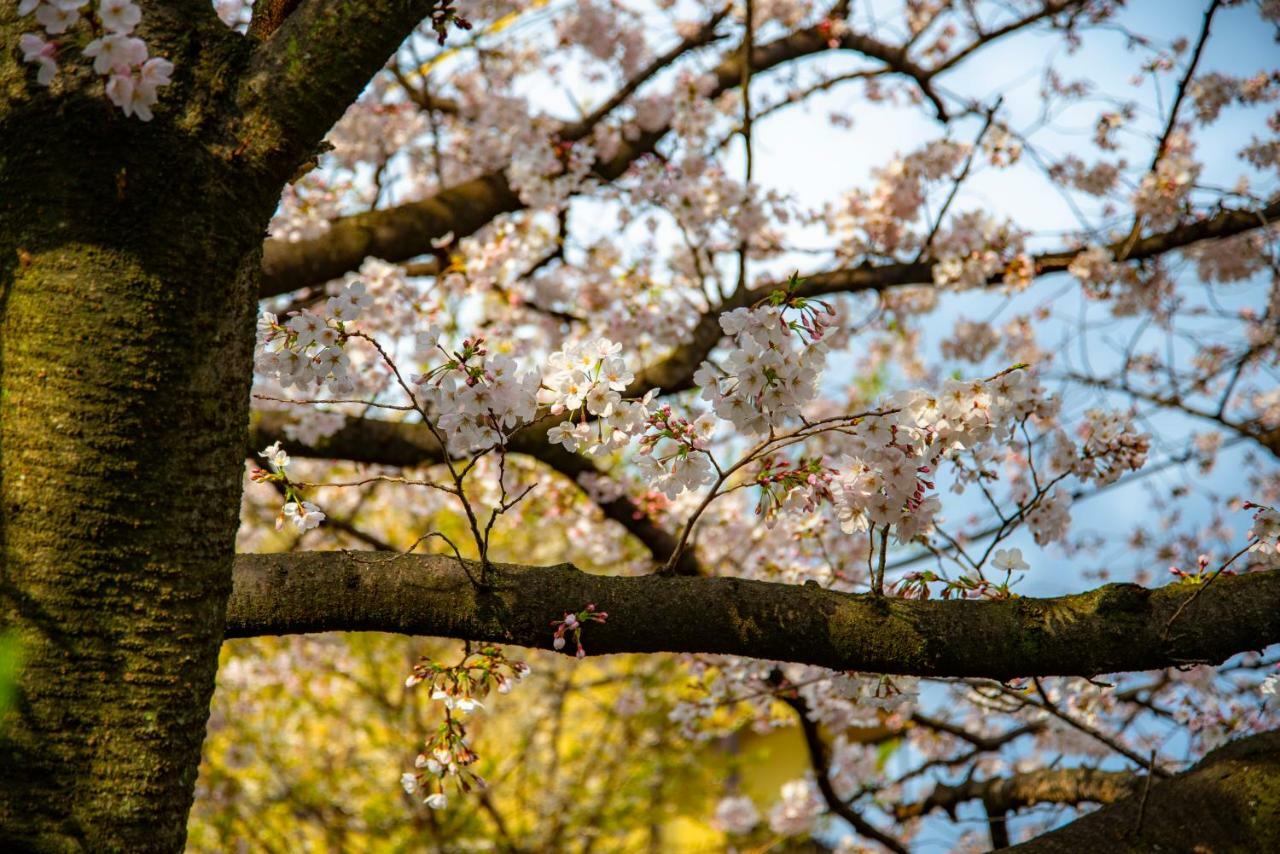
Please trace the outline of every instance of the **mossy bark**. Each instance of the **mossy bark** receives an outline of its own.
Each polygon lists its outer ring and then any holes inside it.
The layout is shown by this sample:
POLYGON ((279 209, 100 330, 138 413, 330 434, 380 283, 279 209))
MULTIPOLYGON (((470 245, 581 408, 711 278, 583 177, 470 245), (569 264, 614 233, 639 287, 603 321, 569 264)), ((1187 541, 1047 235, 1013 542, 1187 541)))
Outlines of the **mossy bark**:
POLYGON ((481 565, 448 556, 358 552, 304 552, 237 556, 227 619, 227 637, 326 631, 384 631, 551 648, 553 638, 548 626, 569 608, 593 603, 610 618, 583 631, 588 654, 667 652, 715 653, 812 664, 833 669, 937 677, 1011 678, 1038 675, 1093 675, 1172 666, 1190 662, 1217 663, 1239 652, 1280 642, 1280 570, 1221 577, 1210 586, 1172 585, 1150 590, 1129 584, 1112 584, 1085 593, 1048 599, 968 600, 917 600, 840 593, 809 584, 799 586, 735 578, 633 577, 591 575, 565 564, 555 566, 491 565, 484 588, 474 583, 481 565))
POLYGON ((8 56, 0 66, 0 621, 20 639, 23 662, 16 705, 0 724, 0 851, 177 851, 182 847, 221 640, 239 510, 261 237, 275 194, 242 178, 197 135, 161 119, 149 124, 125 117, 86 82, 42 92, 8 56))
POLYGON ((0 724, 0 850, 176 851, 182 847, 223 631, 240 501, 262 239, 282 187, 395 48, 433 8, 434 0, 311 0, 270 30, 244 37, 219 23, 208 0, 158 0, 147 5, 140 31, 153 55, 171 59, 175 70, 150 123, 125 116, 105 99, 103 85, 68 37, 58 53, 61 69, 52 87, 41 87, 15 45, 32 24, 11 2, 0 5, 0 624, 19 635, 24 659, 16 705, 0 724))

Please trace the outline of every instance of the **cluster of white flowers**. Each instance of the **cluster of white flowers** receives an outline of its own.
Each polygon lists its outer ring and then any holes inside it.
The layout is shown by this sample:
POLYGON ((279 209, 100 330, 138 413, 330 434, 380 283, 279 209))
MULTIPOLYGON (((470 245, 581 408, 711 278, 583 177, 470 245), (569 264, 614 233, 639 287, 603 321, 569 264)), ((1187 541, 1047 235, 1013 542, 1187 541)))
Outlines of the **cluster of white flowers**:
POLYGON ((926 145, 922 150, 894 160, 885 167, 872 172, 877 182, 871 193, 856 189, 847 196, 842 206, 827 215, 829 225, 834 232, 846 235, 842 249, 852 256, 874 252, 890 254, 920 241, 906 226, 916 218, 926 199, 926 184, 950 176, 971 150, 967 145, 949 140, 937 140, 926 145))
POLYGON ((893 525, 898 541, 905 542, 930 529, 941 502, 925 493, 934 486, 929 478, 944 454, 972 448, 989 441, 1005 441, 1011 436, 1015 423, 1035 412, 1044 400, 1040 390, 1024 371, 1016 368, 988 380, 948 381, 938 395, 915 389, 896 394, 883 401, 880 414, 865 418, 848 431, 852 439, 852 452, 844 457, 831 487, 842 529, 848 533, 893 525))
POLYGON ((478 758, 465 741, 459 740, 456 750, 442 746, 435 748, 430 754, 424 753, 419 755, 414 762, 418 772, 404 772, 401 776, 401 785, 408 794, 416 794, 424 785, 423 776, 429 775, 437 780, 437 788, 424 798, 423 803, 431 809, 445 809, 448 805, 448 796, 443 790, 442 781, 452 777, 461 778, 465 772, 465 766, 473 762, 478 758))
POLYGON ((940 345, 940 351, 945 358, 978 363, 995 351, 1000 342, 1000 338, 989 323, 970 321, 963 318, 956 322, 953 334, 950 338, 943 340, 940 345))
POLYGON ((1044 545, 1053 542, 1061 542, 1066 538, 1071 521, 1070 510, 1072 500, 1070 492, 1057 489, 1042 497, 1026 515, 1026 522, 1037 544, 1044 545))
POLYGON ((325 518, 325 514, 317 505, 298 496, 289 481, 286 469, 290 462, 289 454, 281 448, 281 443, 277 441, 259 453, 269 466, 269 471, 259 471, 254 476, 254 480, 265 480, 283 484, 286 500, 276 520, 276 530, 282 530, 286 522, 291 522, 299 533, 303 532, 319 526, 325 518))
POLYGON ((1023 143, 1017 138, 1004 126, 994 126, 983 141, 982 148, 992 165, 1000 167, 1011 166, 1019 160, 1023 152, 1023 143))
POLYGON ((1049 460, 1050 470, 1061 473, 1068 472, 1083 480, 1105 485, 1113 482, 1126 471, 1139 469, 1145 462, 1149 446, 1150 435, 1136 431, 1129 415, 1098 409, 1091 409, 1085 412, 1085 419, 1077 429, 1084 443, 1078 447, 1062 429, 1054 431, 1049 460))
POLYGON ((1150 442, 1149 434, 1137 432, 1130 417, 1124 414, 1092 408, 1085 413, 1085 421, 1079 429, 1084 439, 1083 451, 1075 470, 1076 474, 1085 480, 1093 480, 1099 485, 1111 484, 1126 471, 1135 471, 1145 464, 1150 442))
POLYGON ((1247 536, 1256 541, 1250 546, 1249 552, 1258 560, 1271 567, 1280 567, 1280 512, 1271 507, 1258 506, 1253 518, 1253 524, 1247 536))
POLYGON ((963 290, 984 287, 991 278, 1005 269, 1008 258, 1020 252, 1023 244, 1023 236, 1007 222, 1001 223, 979 210, 956 216, 947 229, 939 232, 932 247, 939 260, 933 267, 934 283, 941 288, 963 290))
POLYGON ((604 338, 589 342, 567 345, 550 355, 537 395, 537 403, 548 407, 553 415, 567 415, 568 419, 552 427, 548 434, 549 441, 573 451, 582 450, 590 454, 601 454, 622 446, 644 430, 649 415, 648 408, 653 392, 638 401, 625 401, 621 395, 635 379, 621 354, 621 345, 604 338))
POLYGON ((1066 270, 1080 281, 1088 295, 1102 298, 1109 294, 1110 287, 1120 279, 1124 271, 1124 267, 1114 261, 1114 257, 1110 249, 1094 243, 1089 245, 1072 259, 1066 270))
MULTIPOLYGON (((158 87, 169 85, 173 66, 167 59, 148 56, 147 43, 131 34, 143 18, 140 8, 130 0, 99 0, 95 30, 103 33, 83 47, 83 55, 92 59, 95 73, 105 78, 105 91, 109 100, 128 115, 148 122, 153 116, 151 109, 158 99, 158 87)), ((33 14, 45 33, 23 33, 18 41, 25 62, 38 65, 37 83, 50 86, 58 73, 57 57, 60 45, 58 37, 65 37, 69 30, 79 22, 82 10, 89 0, 18 0, 18 15, 33 14)))
POLYGON ((713 824, 724 833, 731 835, 738 835, 747 833, 756 827, 760 819, 756 806, 750 797, 744 796, 726 796, 719 801, 714 813, 713 824))
POLYGON ((1201 171, 1201 166, 1193 157, 1194 147, 1189 136, 1183 132, 1175 131, 1170 136, 1153 171, 1144 177, 1133 197, 1134 210, 1153 225, 1164 225, 1178 216, 1201 171))
POLYGON ((424 399, 438 415, 437 427, 444 435, 449 448, 456 452, 465 452, 503 443, 510 432, 534 419, 539 379, 536 371, 520 371, 516 359, 504 354, 489 354, 481 338, 463 340, 460 350, 451 353, 439 344, 439 330, 434 328, 418 338, 420 348, 433 347, 449 357, 444 364, 413 380, 426 388, 424 399))
POLYGON ((798 671, 788 670, 788 680, 801 686, 798 691, 805 701, 810 719, 833 731, 876 723, 887 713, 903 712, 919 700, 919 679, 915 677, 851 672, 833 672, 817 667, 809 667, 798 671))
POLYGON ((781 786, 780 799, 769 812, 769 826, 772 831, 783 836, 792 836, 810 833, 814 828, 816 821, 826 809, 815 784, 810 778, 791 780, 781 786))
POLYGON ((276 380, 284 387, 296 386, 302 388, 312 384, 324 384, 334 394, 350 394, 355 387, 349 376, 350 361, 343 349, 345 324, 358 318, 363 310, 373 304, 362 282, 354 281, 347 284, 340 293, 328 299, 324 315, 304 310, 296 313, 283 325, 272 312, 264 312, 258 322, 258 349, 257 370, 276 380))
POLYGON ((702 398, 710 402, 716 415, 748 434, 763 434, 799 417, 803 407, 817 396, 820 374, 825 364, 827 347, 821 336, 835 314, 826 304, 814 301, 797 301, 801 319, 791 321, 786 315, 788 304, 768 304, 752 308, 741 308, 722 314, 719 319, 722 330, 734 340, 724 371, 705 361, 694 375, 694 383, 702 388, 702 398))
POLYGON ((676 416, 669 405, 664 405, 648 416, 649 431, 641 438, 641 451, 636 460, 638 471, 650 486, 673 499, 686 489, 692 490, 711 482, 716 476, 707 448, 715 427, 715 417, 707 413, 692 421, 676 416))
POLYGON ((1115 163, 1099 161, 1090 166, 1077 156, 1068 154, 1058 163, 1053 164, 1049 170, 1049 176, 1055 180, 1064 183, 1090 195, 1103 196, 1110 192, 1118 182, 1122 169, 1126 164, 1123 159, 1115 163))

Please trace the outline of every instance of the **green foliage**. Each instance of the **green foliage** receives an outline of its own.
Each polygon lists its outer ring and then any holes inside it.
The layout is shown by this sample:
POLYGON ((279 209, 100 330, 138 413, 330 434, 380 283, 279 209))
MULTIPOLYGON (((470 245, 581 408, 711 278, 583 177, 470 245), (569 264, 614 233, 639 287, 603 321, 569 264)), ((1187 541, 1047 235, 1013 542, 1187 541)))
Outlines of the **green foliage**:
POLYGON ((0 635, 0 734, 3 734, 5 727, 5 716, 12 707, 16 699, 19 677, 22 665, 22 649, 21 640, 16 632, 10 631, 0 635))

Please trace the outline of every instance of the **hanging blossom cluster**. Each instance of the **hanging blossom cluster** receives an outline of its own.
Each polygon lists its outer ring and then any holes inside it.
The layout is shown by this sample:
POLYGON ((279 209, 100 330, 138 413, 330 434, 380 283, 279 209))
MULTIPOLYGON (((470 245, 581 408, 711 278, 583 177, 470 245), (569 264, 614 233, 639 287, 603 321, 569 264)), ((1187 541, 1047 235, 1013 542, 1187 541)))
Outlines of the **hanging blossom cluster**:
MULTIPOLYGON (((1100 486, 1114 483, 1125 471, 1136 471, 1144 465, 1149 450, 1150 436, 1136 431, 1131 418, 1125 414, 1097 409, 1090 409, 1085 414, 1085 420, 1078 428, 1084 444, 1076 454, 1074 464, 1068 469, 1083 480, 1091 480, 1100 486)), ((1059 459, 1057 465, 1061 466, 1063 460, 1059 459)), ((1063 465, 1062 470, 1069 470, 1063 465)))
POLYGON ((725 334, 732 337, 734 345, 728 356, 725 369, 721 370, 710 362, 703 362, 693 379, 702 389, 702 398, 709 401, 715 414, 745 433, 755 435, 765 434, 786 422, 799 419, 803 407, 817 396, 819 379, 828 350, 822 337, 835 318, 835 309, 823 301, 794 297, 791 292, 799 280, 793 277, 789 290, 775 292, 764 304, 751 308, 741 308, 722 314, 718 320, 725 334))
POLYGON ((296 312, 283 324, 273 312, 263 312, 258 321, 258 355, 256 369, 286 388, 294 385, 303 390, 309 386, 323 385, 333 394, 350 394, 355 388, 350 376, 350 360, 343 348, 351 334, 345 325, 360 317, 361 313, 374 303, 361 280, 347 282, 340 293, 328 299, 324 315, 305 310, 296 312))
POLYGON ((647 417, 648 429, 640 441, 640 452, 636 460, 637 469, 646 482, 654 489, 673 499, 686 489, 692 490, 711 482, 715 476, 709 445, 715 428, 715 417, 709 413, 692 420, 676 415, 669 405, 664 405, 647 417))
POLYGON ((984 212, 974 211, 955 216, 947 229, 938 232, 932 247, 939 261, 933 267, 934 283, 941 288, 966 290, 983 287, 999 273, 1005 285, 1017 290, 1030 283, 1030 278, 1025 273, 1033 262, 1023 251, 1024 235, 1010 222, 999 222, 984 212))
POLYGON ((509 659, 498 647, 486 646, 473 653, 469 653, 455 666, 442 665, 425 658, 416 664, 404 682, 408 690, 425 683, 432 700, 440 702, 444 710, 444 717, 436 733, 426 740, 424 749, 415 759, 416 771, 402 773, 401 783, 407 793, 427 792, 423 803, 434 809, 446 808, 449 800, 444 787, 451 781, 463 793, 486 786, 484 779, 469 768, 480 758, 470 746, 461 716, 483 707, 481 701, 493 690, 505 695, 530 674, 530 667, 524 661, 509 659))
MULTIPOLYGON (((153 119, 152 108, 158 100, 158 88, 169 85, 173 66, 167 59, 149 56, 146 42, 132 34, 143 18, 140 8, 130 0, 100 0, 95 9, 96 17, 90 26, 93 32, 102 34, 82 45, 82 55, 91 59, 94 72, 104 78, 106 97, 127 116, 136 116, 144 122, 153 119)), ((18 15, 24 16, 33 14, 44 33, 29 32, 20 35, 19 46, 23 54, 23 61, 38 66, 37 83, 50 87, 59 72, 58 60, 63 48, 85 41, 74 31, 89 0, 18 0, 18 15)))
POLYGON ((1094 243, 1089 245, 1074 257, 1067 268, 1069 273, 1080 281, 1087 295, 1096 299, 1106 299, 1111 294, 1111 286, 1118 282, 1125 273, 1125 266, 1115 262, 1113 252, 1108 248, 1094 243))

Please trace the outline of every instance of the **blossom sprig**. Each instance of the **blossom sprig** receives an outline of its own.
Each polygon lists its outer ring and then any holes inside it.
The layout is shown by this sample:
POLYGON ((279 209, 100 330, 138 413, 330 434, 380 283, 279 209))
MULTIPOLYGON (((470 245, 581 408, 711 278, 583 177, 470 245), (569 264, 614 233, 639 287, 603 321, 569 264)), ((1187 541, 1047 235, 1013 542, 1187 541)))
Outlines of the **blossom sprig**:
POLYGON ((404 682, 407 689, 425 683, 432 699, 443 703, 446 709, 469 712, 481 707, 481 701, 492 689, 504 695, 529 674, 530 668, 524 661, 509 659, 498 647, 486 646, 468 655, 457 665, 444 665, 426 658, 420 659, 404 682))
POLYGON ((407 793, 427 792, 423 802, 432 809, 443 809, 449 804, 445 786, 450 783, 463 793, 486 786, 484 779, 470 768, 480 757, 470 746, 461 717, 483 706, 481 702, 493 689, 502 694, 508 693, 531 672, 526 662, 509 658, 496 646, 485 646, 474 652, 468 652, 457 665, 444 665, 423 657, 413 668, 404 683, 409 690, 424 683, 431 692, 431 699, 443 703, 444 716, 435 733, 426 741, 422 752, 415 758, 415 771, 402 773, 401 783, 407 793))
POLYGON ((290 480, 286 469, 290 462, 289 454, 281 447, 281 443, 277 441, 258 454, 267 462, 268 469, 256 468, 251 473, 251 479, 255 482, 276 483, 283 494, 285 501, 275 523, 276 530, 282 530, 287 520, 292 523, 300 533, 319 526, 325 520, 325 515, 318 505, 303 499, 296 485, 290 480))
POLYGON ((484 778, 469 768, 480 758, 468 743, 466 729, 462 721, 447 712, 435 734, 426 741, 425 748, 415 760, 416 772, 404 772, 401 777, 401 783, 408 795, 425 791, 424 804, 433 809, 444 809, 449 805, 446 784, 450 783, 464 794, 476 789, 483 789, 486 785, 484 778))
POLYGON ((929 599, 934 595, 930 584, 942 584, 938 595, 942 600, 961 599, 1006 599, 1012 596, 1008 577, 1002 582, 989 580, 980 573, 963 574, 953 579, 944 577, 930 570, 923 570, 907 574, 894 585, 895 592, 904 598, 929 599))
POLYGON ((563 650, 566 645, 566 635, 571 636, 576 646, 575 656, 581 660, 587 655, 581 640, 582 630, 587 622, 606 623, 608 616, 607 612, 597 611, 594 603, 590 603, 583 610, 575 612, 565 612, 564 617, 550 623, 555 630, 553 636, 553 648, 558 651, 563 650))
MULTIPOLYGON (((1209 555, 1201 554, 1197 556, 1196 572, 1188 572, 1175 565, 1169 566, 1169 573, 1181 581, 1198 583, 1204 580, 1210 561, 1209 555)), ((1230 569, 1226 573, 1231 574, 1230 569)))
POLYGON ((719 319, 722 330, 734 340, 723 369, 704 361, 694 376, 694 383, 703 389, 701 396, 711 404, 715 414, 745 433, 760 435, 801 417, 803 407, 817 396, 819 376, 825 364, 827 346, 823 336, 835 316, 834 309, 826 302, 794 296, 794 286, 785 291, 776 291, 750 308, 741 308, 722 314, 719 319), (787 311, 798 311, 799 319, 788 317, 787 311))
POLYGON ((580 344, 568 344, 550 356, 537 393, 537 404, 548 407, 552 415, 565 416, 565 420, 549 429, 548 440, 554 444, 561 444, 570 451, 583 451, 589 454, 603 454, 621 447, 644 430, 649 411, 648 407, 657 391, 651 391, 639 399, 623 399, 622 394, 636 378, 622 356, 622 346, 604 338, 580 344))
POLYGON ((810 343, 822 340, 828 328, 837 319, 837 312, 831 303, 816 298, 799 296, 797 292, 805 280, 794 272, 789 278, 785 288, 773 291, 757 303, 753 308, 766 305, 779 310, 778 319, 787 328, 801 336, 803 340, 810 343), (787 309, 798 313, 798 318, 793 318, 783 314, 787 309))
POLYGON ((152 108, 158 100, 158 88, 170 85, 173 66, 167 59, 149 56, 146 42, 132 34, 142 19, 141 9, 131 0, 100 0, 89 17, 93 38, 86 42, 74 31, 89 0, 19 0, 17 13, 20 17, 32 14, 44 33, 28 32, 20 35, 19 44, 24 62, 38 65, 37 84, 51 86, 59 71, 58 60, 63 48, 77 39, 82 46, 82 55, 92 60, 93 71, 105 79, 105 96, 127 116, 135 116, 144 122, 153 119, 152 108))
POLYGON ((1273 507, 1248 501, 1243 504, 1243 509, 1252 509, 1256 511, 1253 516, 1253 523, 1247 535, 1253 541, 1248 550, 1252 557, 1271 567, 1280 566, 1280 512, 1273 507))
POLYGON ((442 46, 446 43, 450 25, 464 31, 470 31, 474 25, 466 18, 460 15, 454 7, 452 0, 447 0, 435 8, 431 13, 431 26, 436 36, 438 44, 442 46))

